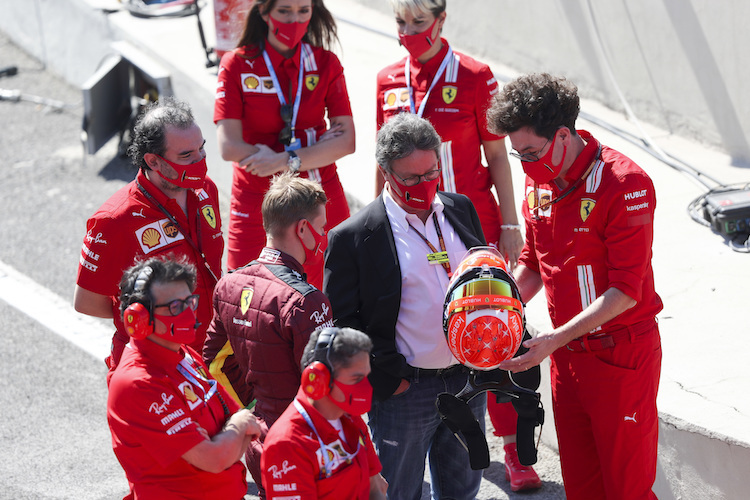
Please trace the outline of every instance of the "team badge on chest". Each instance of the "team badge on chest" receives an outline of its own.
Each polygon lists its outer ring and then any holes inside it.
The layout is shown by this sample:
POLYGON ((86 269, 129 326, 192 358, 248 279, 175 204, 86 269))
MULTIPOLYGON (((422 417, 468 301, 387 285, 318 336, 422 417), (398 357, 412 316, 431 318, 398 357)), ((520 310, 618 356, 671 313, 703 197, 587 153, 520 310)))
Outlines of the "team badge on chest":
POLYGON ((207 205, 202 208, 201 211, 205 219, 212 229, 216 229, 217 223, 214 210, 211 205, 207 205))
POLYGON ((309 91, 313 91, 316 87, 319 81, 319 75, 313 74, 305 77, 305 83, 306 87, 309 91))
POLYGON ((586 221, 595 207, 596 202, 592 199, 587 198, 583 198, 581 201, 580 210, 580 215, 583 222, 587 222, 586 221))
POLYGON ((457 93, 457 86, 444 86, 442 89, 442 95, 443 99, 446 104, 451 104, 455 100, 457 93))

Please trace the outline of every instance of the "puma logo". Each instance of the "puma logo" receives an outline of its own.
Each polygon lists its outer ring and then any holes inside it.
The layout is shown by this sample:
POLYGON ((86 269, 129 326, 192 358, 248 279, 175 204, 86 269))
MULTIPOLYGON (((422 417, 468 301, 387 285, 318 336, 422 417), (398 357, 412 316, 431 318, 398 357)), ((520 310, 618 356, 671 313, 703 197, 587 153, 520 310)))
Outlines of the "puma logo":
POLYGON ((393 82, 395 82, 395 76, 391 74, 387 75, 387 78, 391 80, 393 82))
POLYGON ((634 412, 632 416, 624 416, 624 420, 625 422, 630 421, 637 423, 637 412, 634 412))

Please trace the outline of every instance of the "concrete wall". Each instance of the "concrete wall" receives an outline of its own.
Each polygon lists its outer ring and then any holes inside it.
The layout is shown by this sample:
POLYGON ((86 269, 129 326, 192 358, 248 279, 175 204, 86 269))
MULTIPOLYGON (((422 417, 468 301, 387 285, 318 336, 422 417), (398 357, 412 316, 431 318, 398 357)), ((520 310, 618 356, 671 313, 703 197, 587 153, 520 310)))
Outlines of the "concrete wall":
MULTIPOLYGON (((743 0, 539 0, 530 1, 499 0, 449 0, 447 8, 448 17, 443 34, 452 44, 486 61, 507 66, 520 73, 543 71, 567 76, 578 85, 582 96, 600 101, 616 110, 624 110, 608 72, 605 61, 609 61, 614 79, 639 120, 653 124, 666 131, 705 143, 729 154, 737 166, 750 167, 750 96, 743 85, 750 77, 750 68, 746 63, 746 49, 750 44, 750 31, 745 28, 750 15, 750 2, 743 0)), ((387 13, 391 12, 387 0, 354 0, 387 13)), ((395 24, 386 28, 395 31, 395 24)))

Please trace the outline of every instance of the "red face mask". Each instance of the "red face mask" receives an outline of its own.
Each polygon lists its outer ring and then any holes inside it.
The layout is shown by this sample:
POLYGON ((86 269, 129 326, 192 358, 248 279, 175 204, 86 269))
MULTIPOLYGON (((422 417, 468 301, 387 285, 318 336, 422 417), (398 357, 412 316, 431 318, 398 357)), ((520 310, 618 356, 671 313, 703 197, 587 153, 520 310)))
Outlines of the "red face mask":
POLYGON ((556 132, 547 153, 542 157, 535 161, 523 161, 522 164, 523 169, 528 176, 538 184, 546 184, 559 176, 567 153, 567 146, 564 147, 562 157, 558 165, 552 164, 552 155, 557 134, 556 132))
POLYGON ((307 266, 315 266, 321 262, 328 244, 327 236, 325 233, 321 234, 317 232, 309 222, 310 221, 304 220, 313 236, 314 240, 314 245, 312 249, 308 249, 301 237, 299 238, 305 252, 305 260, 304 264, 307 266))
POLYGON ((409 35, 403 33, 399 33, 399 40, 401 45, 405 47, 412 57, 417 58, 423 54, 431 48, 437 40, 439 36, 439 29, 434 39, 430 36, 439 18, 435 18, 435 19, 428 29, 420 33, 409 35))
POLYGON ((184 311, 178 315, 174 316, 170 315, 160 315, 154 314, 154 318, 165 324, 167 330, 165 333, 157 335, 169 341, 181 344, 188 344, 194 341, 196 336, 196 329, 198 325, 195 313, 190 307, 186 307, 184 311))
POLYGON ((405 186, 396 180, 396 176, 391 174, 391 180, 402 194, 397 193, 396 190, 392 190, 393 194, 409 207, 419 210, 425 210, 429 209, 436 194, 440 178, 430 181, 424 181, 412 186, 405 186))
POLYGON ((269 15, 269 29, 279 41, 289 48, 291 49, 297 46, 306 34, 310 20, 300 23, 283 23, 275 19, 269 15))
POLYGON ((161 177, 172 184, 182 188, 191 188, 198 189, 203 187, 207 171, 207 165, 205 156, 200 161, 187 165, 183 165, 172 162, 158 155, 156 155, 178 172, 178 179, 170 179, 164 176, 160 171, 156 171, 161 177))
POLYGON ((351 385, 342 384, 334 379, 334 383, 343 393, 345 397, 344 401, 338 401, 330 394, 329 399, 340 408, 347 413, 354 416, 358 416, 368 412, 371 408, 373 388, 366 377, 359 382, 351 385))

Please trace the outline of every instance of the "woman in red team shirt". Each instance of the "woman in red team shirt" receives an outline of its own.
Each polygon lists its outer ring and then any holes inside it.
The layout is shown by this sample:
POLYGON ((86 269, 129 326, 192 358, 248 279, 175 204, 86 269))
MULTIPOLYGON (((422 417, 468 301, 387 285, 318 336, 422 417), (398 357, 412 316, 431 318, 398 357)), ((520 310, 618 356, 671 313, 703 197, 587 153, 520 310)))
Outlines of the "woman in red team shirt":
MULTIPOLYGON (((492 134, 487 128, 486 114, 491 98, 498 90, 497 81, 487 65, 453 50, 445 39, 440 36, 446 17, 446 0, 390 0, 395 15, 400 43, 410 53, 407 57, 381 70, 377 78, 377 129, 398 113, 411 112, 429 120, 443 140, 440 154, 441 190, 466 194, 475 205, 488 243, 497 248, 511 265, 515 265, 524 244, 515 206, 510 168, 504 137, 492 134), (497 196, 497 200, 491 190, 494 185, 497 196), (487 163, 486 167, 482 161, 483 153, 487 163)), ((488 409, 496 434, 504 438, 506 474, 513 490, 540 488, 541 482, 533 469, 519 464, 515 446, 516 414, 510 402, 500 405, 488 397, 488 409)), ((376 192, 381 192, 384 178, 377 173, 376 192)))
MULTIPOLYGON (((337 40, 335 21, 321 0, 256 0, 251 7, 237 49, 224 55, 220 64, 214 114, 220 151, 223 158, 234 163, 228 235, 228 267, 233 270, 257 258, 266 241, 260 211, 263 196, 273 175, 290 170, 320 182, 328 196, 326 230, 349 217, 350 211, 333 162, 355 151, 354 125, 342 67, 337 57, 327 49, 337 40)), ((322 262, 311 268, 306 267, 309 282, 321 288, 322 280, 322 262)))

